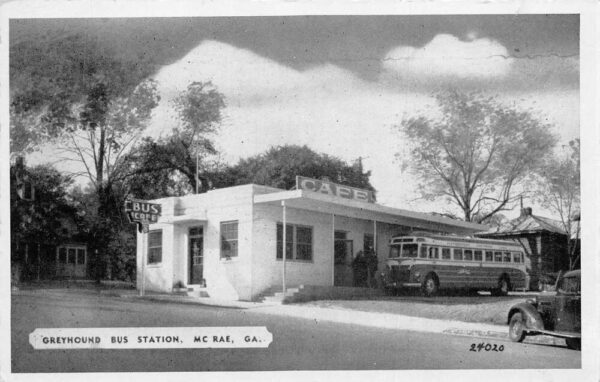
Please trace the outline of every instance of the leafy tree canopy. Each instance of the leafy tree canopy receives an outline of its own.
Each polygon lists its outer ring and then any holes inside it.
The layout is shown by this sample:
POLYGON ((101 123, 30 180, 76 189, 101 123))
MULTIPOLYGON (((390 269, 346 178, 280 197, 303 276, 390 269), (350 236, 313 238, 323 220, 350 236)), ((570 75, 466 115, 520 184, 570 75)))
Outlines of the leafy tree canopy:
POLYGON ((196 173, 198 167, 201 182, 198 186, 199 191, 206 191, 208 187, 208 181, 203 182, 204 174, 211 165, 209 158, 217 153, 212 140, 212 135, 218 130, 222 117, 222 111, 225 106, 224 96, 209 82, 195 82, 172 101, 177 114, 179 122, 170 135, 156 140, 146 137, 127 158, 128 169, 123 179, 129 187, 132 194, 140 198, 152 198, 171 195, 179 195, 195 189, 197 180, 196 173))
POLYGON ((536 119, 530 110, 523 111, 515 107, 502 104, 495 99, 478 94, 466 94, 453 91, 437 94, 436 99, 439 106, 439 116, 421 115, 405 118, 398 128, 407 137, 411 144, 410 158, 403 163, 415 172, 421 182, 420 189, 423 197, 429 200, 445 199, 459 207, 466 221, 485 221, 500 211, 511 209, 513 205, 523 193, 524 180, 533 174, 539 172, 544 161, 552 151, 557 139, 551 132, 551 126, 536 119))
POLYGON ((113 47, 87 34, 58 29, 49 32, 43 30, 14 35, 10 42, 11 152, 23 153, 31 150, 38 144, 61 133, 65 126, 74 126, 74 122, 101 124, 104 119, 104 114, 110 101, 129 97, 135 88, 155 70, 154 66, 147 63, 147 58, 140 56, 127 56, 116 52, 113 47))
POLYGON ((11 189, 10 197, 11 219, 11 242, 28 241, 59 244, 78 232, 78 228, 75 209, 70 200, 67 189, 72 183, 71 179, 62 175, 56 170, 49 166, 38 166, 31 168, 24 167, 20 169, 14 165, 10 167, 11 189), (18 196, 17 188, 21 181, 34 185, 33 200, 25 200, 18 196))
POLYGON ((579 221, 581 197, 580 176, 580 139, 575 139, 569 143, 566 153, 549 158, 540 173, 539 191, 536 199, 546 208, 559 218, 562 227, 567 235, 567 245, 571 269, 578 263, 580 254, 578 243, 580 236, 580 226, 579 221))
POLYGON ((240 160, 238 164, 230 167, 219 173, 212 174, 213 185, 218 188, 223 187, 252 183, 286 189, 290 189, 295 186, 297 175, 320 179, 326 177, 335 182, 346 185, 375 191, 369 180, 371 172, 364 172, 360 159, 351 165, 338 158, 324 154, 317 153, 306 146, 289 145, 270 148, 267 152, 245 159, 240 160))

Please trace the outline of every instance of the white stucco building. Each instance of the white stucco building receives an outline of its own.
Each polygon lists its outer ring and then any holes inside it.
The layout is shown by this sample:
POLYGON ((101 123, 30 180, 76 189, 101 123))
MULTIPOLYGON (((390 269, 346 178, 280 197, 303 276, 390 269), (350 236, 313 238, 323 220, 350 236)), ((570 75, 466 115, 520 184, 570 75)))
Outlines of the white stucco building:
POLYGON ((374 246, 382 268, 388 252, 388 242, 392 236, 416 230, 469 234, 487 229, 486 226, 388 207, 368 202, 301 189, 288 191, 257 185, 244 185, 229 188, 213 190, 203 194, 166 198, 153 201, 162 205, 162 215, 156 224, 150 224, 150 232, 137 236, 137 288, 144 282, 145 291, 170 292, 178 286, 199 288, 214 298, 238 300, 253 300, 272 287, 281 287, 283 280, 283 224, 285 220, 287 239, 285 269, 285 282, 288 287, 300 285, 337 286, 352 286, 351 261, 358 251, 374 246))

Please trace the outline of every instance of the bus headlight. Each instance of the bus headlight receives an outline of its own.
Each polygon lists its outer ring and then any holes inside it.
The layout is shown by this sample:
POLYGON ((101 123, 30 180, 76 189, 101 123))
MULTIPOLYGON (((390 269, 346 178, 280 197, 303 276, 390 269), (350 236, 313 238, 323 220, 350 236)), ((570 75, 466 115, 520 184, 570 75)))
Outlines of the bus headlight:
POLYGON ((420 273, 418 272, 417 272, 414 274, 416 281, 419 281, 420 277, 420 273))

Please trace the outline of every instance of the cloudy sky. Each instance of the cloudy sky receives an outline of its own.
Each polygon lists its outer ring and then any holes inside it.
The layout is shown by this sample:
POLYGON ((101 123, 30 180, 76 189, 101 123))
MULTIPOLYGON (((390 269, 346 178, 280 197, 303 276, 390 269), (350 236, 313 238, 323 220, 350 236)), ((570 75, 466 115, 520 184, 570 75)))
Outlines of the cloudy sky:
POLYGON ((168 132, 175 122, 171 114, 169 102, 192 81, 211 81, 227 97, 224 124, 216 139, 225 158, 230 161, 265 151, 270 146, 284 144, 306 144, 315 150, 337 156, 349 161, 363 156, 365 168, 372 171, 372 183, 378 191, 378 200, 383 204, 423 211, 441 208, 417 199, 415 180, 401 171, 394 154, 406 151, 406 145, 394 128, 405 115, 435 112, 431 93, 451 87, 487 92, 505 102, 532 109, 539 118, 553 124, 563 143, 579 136, 579 19, 577 15, 472 15, 466 16, 307 16, 283 17, 125 19, 39 21, 27 24, 27 29, 66 28, 92 34, 113 44, 123 51, 153 57, 158 69, 153 77, 158 81, 162 99, 147 133, 154 135, 168 132))

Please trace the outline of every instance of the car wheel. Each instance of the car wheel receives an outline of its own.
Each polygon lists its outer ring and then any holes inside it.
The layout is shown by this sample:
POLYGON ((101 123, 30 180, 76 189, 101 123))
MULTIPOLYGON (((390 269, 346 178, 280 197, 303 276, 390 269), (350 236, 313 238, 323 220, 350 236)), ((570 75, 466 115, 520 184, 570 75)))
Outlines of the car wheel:
POLYGON ((436 295, 439 289, 439 285, 437 280, 433 274, 428 274, 424 281, 423 282, 422 287, 422 291, 424 295, 428 297, 436 295))
POLYGON ((579 338, 567 338, 566 341, 567 347, 570 349, 577 350, 581 350, 581 339, 579 338))
POLYGON ((509 324, 509 338, 514 342, 522 342, 526 336, 525 327, 525 321, 524 321, 521 313, 517 312, 511 318, 509 324))

